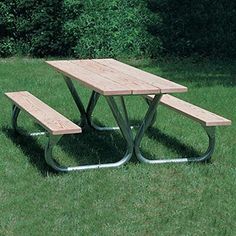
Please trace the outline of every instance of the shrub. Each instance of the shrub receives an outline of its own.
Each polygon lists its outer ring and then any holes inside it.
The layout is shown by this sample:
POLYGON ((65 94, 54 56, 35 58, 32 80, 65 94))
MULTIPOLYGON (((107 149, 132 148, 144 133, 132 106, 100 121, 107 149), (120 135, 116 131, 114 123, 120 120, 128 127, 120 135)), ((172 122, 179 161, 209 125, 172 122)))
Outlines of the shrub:
POLYGON ((0 56, 3 57, 11 56, 15 54, 16 52, 15 43, 13 39, 11 38, 6 37, 6 38, 1 39, 0 42, 0 56))
POLYGON ((63 4, 62 0, 31 1, 27 0, 17 0, 16 3, 17 4, 15 14, 15 22, 17 30, 17 40, 28 46, 23 48, 28 48, 30 54, 38 56, 53 55, 58 55, 62 54, 62 37, 63 39, 62 30, 62 24, 61 15, 63 11, 63 4))
POLYGON ((236 38, 236 1, 214 0, 200 0, 196 1, 178 0, 149 0, 149 8, 159 16, 162 20, 162 24, 151 24, 149 30, 155 36, 160 37, 164 48, 167 53, 179 55, 186 55, 188 56, 197 53, 203 55, 236 56, 236 48, 235 44, 236 38))
POLYGON ((64 25, 64 29, 66 41, 69 43, 69 53, 81 58, 102 57, 133 56, 140 56, 149 54, 150 50, 149 49, 150 43, 153 38, 145 29, 145 25, 149 18, 145 1, 131 1, 113 0, 109 1, 103 0, 86 1, 83 3, 79 1, 71 0, 73 1, 67 0, 65 5, 66 9, 66 19, 64 25), (78 9, 75 13, 74 9, 78 9))
POLYGON ((72 56, 82 58, 105 57, 142 57, 147 56, 156 57, 163 53, 182 56, 189 56, 194 54, 234 57, 236 56, 236 1, 224 0, 201 0, 197 1, 177 0, 89 0, 85 1, 79 0, 0 0, 0 56, 11 55, 15 53, 28 54, 35 56, 45 56, 49 55, 72 56))

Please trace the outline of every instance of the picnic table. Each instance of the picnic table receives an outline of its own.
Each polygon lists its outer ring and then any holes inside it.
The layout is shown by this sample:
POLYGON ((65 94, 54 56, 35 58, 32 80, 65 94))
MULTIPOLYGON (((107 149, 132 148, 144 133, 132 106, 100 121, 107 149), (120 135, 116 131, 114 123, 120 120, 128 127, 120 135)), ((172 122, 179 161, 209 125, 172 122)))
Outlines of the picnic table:
POLYGON ((91 117, 98 100, 99 96, 104 96, 108 104, 120 130, 127 144, 127 149, 125 155, 119 162, 113 163, 87 166, 87 168, 117 167, 128 162, 134 152, 140 156, 140 152, 139 147, 145 131, 153 121, 157 106, 163 93, 173 93, 186 92, 187 88, 186 87, 141 70, 113 59, 93 59, 91 60, 73 60, 47 61, 48 64, 64 75, 65 81, 80 113, 81 119, 80 126, 85 129, 86 125, 92 127, 98 130, 107 130, 116 129, 116 127, 99 127, 93 123, 91 117), (124 99, 125 96, 143 95, 147 95, 151 94, 155 95, 154 99, 150 102, 149 107, 146 113, 135 137, 133 137, 129 118, 127 114, 127 108, 124 99), (72 80, 76 81, 87 88, 91 89, 92 91, 87 107, 83 104, 78 92, 77 92, 72 80))
POLYGON ((186 92, 187 88, 181 85, 131 66, 113 59, 88 59, 84 60, 69 60, 47 61, 45 62, 62 74, 80 114, 81 117, 79 126, 75 124, 26 91, 27 92, 17 92, 5 93, 13 102, 13 110, 12 121, 13 127, 17 132, 17 119, 20 109, 22 109, 32 116, 40 124, 49 132, 49 141, 45 151, 45 159, 50 166, 59 171, 69 171, 113 167, 118 167, 128 162, 133 154, 142 162, 153 164, 159 163, 204 161, 209 160, 213 152, 215 145, 215 127, 221 125, 230 125, 231 121, 194 105, 179 99, 169 94, 186 92), (151 160, 143 156, 140 149, 140 145, 146 130, 155 122, 156 111, 158 104, 164 105, 200 123, 207 133, 209 140, 209 144, 205 153, 201 156, 184 158, 151 160), (62 135, 67 134, 86 132, 90 128, 100 131, 119 129, 127 145, 126 151, 124 155, 118 162, 70 167, 64 167, 57 163, 52 157, 52 149, 57 143, 62 135), (148 108, 134 138, 125 102, 125 96, 142 96, 148 104, 148 108), (95 124, 92 119, 92 114, 100 96, 104 96, 108 104, 118 126, 116 127, 101 127, 95 124), (82 101, 79 91, 76 90, 73 81, 76 81, 83 86, 91 90, 91 95, 87 107, 82 101))

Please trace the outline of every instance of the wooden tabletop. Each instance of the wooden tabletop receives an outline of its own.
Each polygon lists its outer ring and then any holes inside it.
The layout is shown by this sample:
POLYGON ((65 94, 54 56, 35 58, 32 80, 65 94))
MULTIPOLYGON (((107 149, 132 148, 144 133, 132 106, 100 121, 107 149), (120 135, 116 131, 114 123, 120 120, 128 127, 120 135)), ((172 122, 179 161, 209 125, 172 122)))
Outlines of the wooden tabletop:
POLYGON ((63 74, 68 77, 76 80, 87 87, 103 95, 119 95, 142 94, 174 93, 179 92, 186 92, 187 88, 183 86, 168 80, 128 65, 113 59, 87 59, 85 60, 68 60, 50 61, 46 61, 47 65, 48 64, 63 74))

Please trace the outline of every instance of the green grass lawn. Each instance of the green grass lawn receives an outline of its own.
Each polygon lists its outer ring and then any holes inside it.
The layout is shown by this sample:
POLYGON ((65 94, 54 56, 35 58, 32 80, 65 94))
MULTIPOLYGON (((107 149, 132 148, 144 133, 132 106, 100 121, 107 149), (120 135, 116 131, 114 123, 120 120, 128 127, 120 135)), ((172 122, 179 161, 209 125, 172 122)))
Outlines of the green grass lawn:
MULTIPOLYGON (((55 173, 46 165, 43 154, 46 137, 37 138, 17 136, 12 132, 10 119, 11 115, 11 103, 4 97, 3 92, 27 90, 72 120, 77 122, 79 115, 67 88, 61 76, 39 59, 12 59, 0 59, 0 86, 1 94, 0 105, 1 109, 0 122, 1 127, 0 138, 1 151, 0 166, 0 235, 215 235, 236 235, 236 88, 236 61, 198 61, 191 59, 180 60, 174 59, 126 61, 130 64, 142 69, 162 76, 188 87, 190 91, 177 96, 232 120, 232 126, 217 128, 216 136, 218 141, 210 164, 181 164, 149 165, 141 164, 133 157, 131 162, 123 167, 115 169, 104 169, 62 174, 55 173)), ((200 125, 164 107, 159 107, 157 121, 147 133, 142 143, 142 152, 151 158, 162 157, 192 156, 201 153, 207 146, 207 138, 200 125)), ((55 155, 62 163, 69 164, 108 162, 118 160, 125 150, 124 143, 118 131, 114 133, 87 133, 63 137, 55 151, 55 155)), ((127 97, 126 101, 130 118, 135 124, 139 123, 148 107, 140 97, 127 97)), ((99 102, 93 117, 103 125, 116 124, 103 97, 99 102)), ((22 113, 19 118, 19 125, 26 130, 40 130, 39 126, 26 115, 22 113)), ((78 86, 83 99, 87 102, 91 91, 78 86)))

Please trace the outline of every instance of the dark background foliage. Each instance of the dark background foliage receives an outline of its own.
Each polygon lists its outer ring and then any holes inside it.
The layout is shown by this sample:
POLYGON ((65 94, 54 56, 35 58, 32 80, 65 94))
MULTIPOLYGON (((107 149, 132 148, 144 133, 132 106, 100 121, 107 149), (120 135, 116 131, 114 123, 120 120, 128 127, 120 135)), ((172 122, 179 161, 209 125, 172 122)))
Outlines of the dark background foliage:
POLYGON ((104 57, 156 57, 163 54, 168 54, 182 56, 198 55, 208 56, 236 57, 236 1, 224 0, 200 0, 196 1, 180 0, 92 0, 20 0, 0 0, 0 56, 8 56, 16 54, 39 56, 71 56, 81 58, 104 57))
POLYGON ((170 54, 185 55, 189 55, 196 53, 203 55, 214 55, 227 56, 231 57, 236 55, 236 1, 228 0, 200 0, 196 1, 182 0, 149 0, 149 7, 161 20, 161 25, 156 24, 154 20, 153 24, 150 27, 150 32, 157 37, 159 37, 163 45, 164 50, 170 54))

